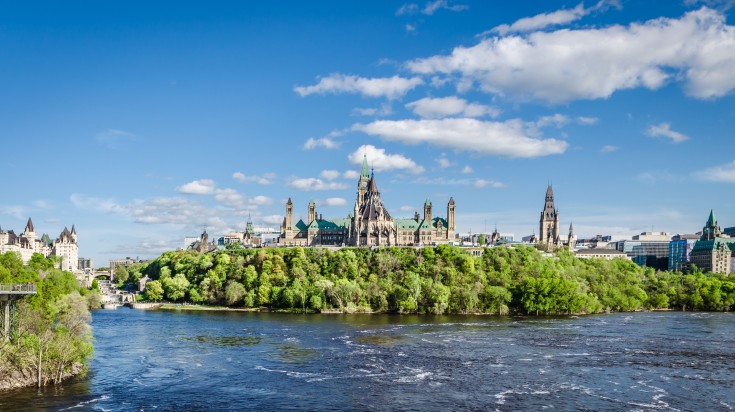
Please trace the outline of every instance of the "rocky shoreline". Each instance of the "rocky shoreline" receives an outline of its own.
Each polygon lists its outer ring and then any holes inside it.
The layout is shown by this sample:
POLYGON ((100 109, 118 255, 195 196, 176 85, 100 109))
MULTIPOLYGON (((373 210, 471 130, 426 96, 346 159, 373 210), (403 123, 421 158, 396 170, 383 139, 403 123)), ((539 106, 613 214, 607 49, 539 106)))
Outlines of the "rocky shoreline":
MULTIPOLYGON (((21 370, 11 367, 7 367, 0 371, 0 391, 10 391, 10 390, 37 386, 38 384, 37 378, 33 370, 28 374, 24 374, 21 370)), ((62 378, 62 382, 66 381, 72 378, 83 375, 85 373, 86 369, 82 363, 77 363, 73 365, 71 370, 63 374, 62 378)))

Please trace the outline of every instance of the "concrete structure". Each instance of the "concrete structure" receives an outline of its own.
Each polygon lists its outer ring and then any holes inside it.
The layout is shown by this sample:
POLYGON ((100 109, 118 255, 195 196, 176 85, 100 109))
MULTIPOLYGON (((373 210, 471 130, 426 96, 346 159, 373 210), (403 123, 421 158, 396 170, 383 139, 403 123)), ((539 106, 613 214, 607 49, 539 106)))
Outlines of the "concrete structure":
POLYGON ((417 211, 412 219, 394 219, 383 203, 374 174, 368 172, 367 158, 364 157, 360 176, 357 185, 357 196, 352 214, 348 214, 346 218, 336 219, 325 219, 317 212, 315 203, 311 201, 308 206, 307 221, 300 220, 294 223, 293 214, 293 203, 290 198, 286 204, 286 213, 281 226, 280 246, 337 246, 341 245, 352 246, 419 246, 453 242, 455 238, 455 203, 453 197, 448 200, 446 218, 434 217, 432 203, 428 198, 423 205, 423 218, 417 211))
POLYGON ((632 240, 637 241, 658 241, 669 242, 671 239, 671 234, 666 232, 644 232, 640 234, 632 236, 632 240))
POLYGON ((597 248, 595 249, 580 249, 575 252, 576 257, 585 259, 586 258, 594 258, 605 259, 610 260, 618 258, 629 260, 632 258, 625 253, 614 249, 609 249, 597 248))
POLYGON ((669 245, 671 238, 670 234, 663 232, 644 232, 639 235, 633 236, 633 240, 623 240, 609 243, 607 247, 626 253, 637 265, 651 267, 657 270, 668 270, 669 256, 669 245))

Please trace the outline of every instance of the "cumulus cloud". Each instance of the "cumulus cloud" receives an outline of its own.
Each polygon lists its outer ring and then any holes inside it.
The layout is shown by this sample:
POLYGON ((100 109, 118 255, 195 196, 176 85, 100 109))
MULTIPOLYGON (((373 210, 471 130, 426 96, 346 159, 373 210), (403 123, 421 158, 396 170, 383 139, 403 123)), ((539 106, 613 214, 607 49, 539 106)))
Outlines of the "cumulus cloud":
POLYGON ((449 167, 453 164, 449 161, 450 160, 443 155, 439 158, 435 159, 435 160, 440 168, 444 169, 449 167))
POLYGON ((387 154, 384 149, 376 147, 372 145, 362 145, 347 157, 351 163, 361 165, 364 156, 366 155, 372 167, 377 171, 402 170, 412 173, 422 173, 425 169, 416 163, 411 159, 399 154, 387 154))
POLYGON ((215 190, 215 182, 210 179, 201 179, 199 180, 195 180, 178 187, 176 189, 179 193, 186 194, 202 195, 213 194, 215 190))
POLYGON ((113 214, 124 214, 128 212, 128 208, 125 206, 120 204, 111 198, 102 198, 93 196, 89 196, 81 194, 72 194, 69 199, 75 207, 82 209, 113 214))
POLYGON ((535 127, 540 128, 551 126, 555 126, 555 127, 559 128, 565 125, 569 122, 569 118, 566 116, 558 113, 553 115, 545 116, 540 117, 534 124, 535 127))
POLYGON ((288 182, 288 186, 295 188, 299 190, 308 191, 335 190, 342 190, 348 188, 344 183, 324 181, 324 180, 317 178, 293 178, 288 182))
POLYGON ((261 219, 264 223, 272 225, 277 225, 282 223, 284 216, 282 215, 275 214, 273 215, 267 215, 262 217, 261 219))
POLYGON ((325 77, 321 78, 317 84, 310 86, 298 86, 294 88, 294 91, 303 97, 313 94, 327 94, 356 93, 368 97, 385 97, 389 99, 395 99, 401 97, 414 88, 425 83, 420 77, 404 78, 396 75, 388 78, 366 78, 353 75, 347 75, 335 73, 325 77))
MULTIPOLYGON (((381 138, 388 141, 396 141, 408 144, 415 144, 426 143, 436 146, 488 155, 504 156, 514 158, 531 158, 564 153, 569 146, 566 142, 554 139, 543 139, 531 137, 529 126, 520 120, 515 119, 502 122, 492 122, 461 118, 462 119, 377 121, 367 124, 358 124, 352 127, 358 131, 381 138)), ((361 161, 362 156, 361 152, 357 155, 361 161)), ((350 156, 355 156, 357 152, 350 156)))
POLYGON ((476 103, 470 103, 463 99, 453 96, 439 98, 425 98, 406 104, 406 107, 411 110, 416 114, 424 118, 441 118, 454 116, 467 117, 476 117, 489 116, 494 118, 500 115, 500 110, 492 107, 476 103))
POLYGON ((354 170, 348 170, 343 173, 343 178, 348 179, 357 179, 360 175, 360 173, 354 170))
POLYGON ((694 173, 695 177, 701 180, 714 182, 735 183, 735 161, 722 165, 716 166, 694 173))
POLYGON ((685 141, 689 139, 687 136, 679 132, 672 130, 669 123, 659 123, 661 124, 651 126, 647 129, 646 134, 651 137, 662 137, 670 139, 672 143, 680 143, 685 141))
POLYGON ((348 203, 345 199, 337 197, 331 197, 333 198, 328 198, 323 201, 318 203, 325 206, 344 206, 348 203))
POLYGON ((340 176, 340 172, 336 170, 323 170, 320 174, 321 177, 327 180, 333 180, 339 177, 340 176))
POLYGON ((661 87, 670 81, 681 81, 686 92, 695 98, 706 99, 723 96, 735 88, 735 71, 730 69, 735 66, 735 27, 726 24, 726 16, 712 9, 704 7, 687 13, 680 18, 660 18, 641 23, 577 30, 562 30, 486 38, 471 47, 458 46, 448 55, 439 55, 407 62, 407 68, 415 73, 425 75, 451 75, 457 78, 458 87, 476 86, 488 93, 525 99, 537 99, 555 103, 562 103, 574 100, 607 98, 617 91, 642 87, 653 90, 661 87))
POLYGON ((258 196, 253 197, 251 201, 253 205, 269 205, 273 204, 273 199, 266 196, 260 195, 256 195, 258 196))
POLYGON ((235 179, 243 183, 255 183, 263 185, 272 184, 274 179, 276 178, 276 173, 266 173, 260 176, 254 175, 248 176, 240 172, 236 172, 231 176, 235 179))
POLYGON ((474 172, 473 168, 468 165, 466 165, 461 171, 462 174, 471 174, 474 172))
POLYGON ((505 184, 503 182, 492 180, 481 179, 478 179, 474 180, 473 185, 477 188, 485 188, 483 187, 489 186, 493 188, 504 188, 505 184))
POLYGON ((328 149, 335 149, 339 147, 340 143, 329 137, 324 137, 320 138, 309 138, 304 144, 304 149, 309 150, 319 147, 322 147, 328 149))

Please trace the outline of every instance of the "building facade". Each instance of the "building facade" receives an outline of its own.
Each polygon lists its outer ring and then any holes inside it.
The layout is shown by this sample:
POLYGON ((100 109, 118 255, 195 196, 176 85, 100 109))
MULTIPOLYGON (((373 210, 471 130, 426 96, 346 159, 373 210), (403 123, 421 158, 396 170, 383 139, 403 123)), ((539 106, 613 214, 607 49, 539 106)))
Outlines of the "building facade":
POLYGON ((704 272, 711 272, 725 274, 729 274, 735 272, 735 268, 733 264, 733 259, 735 259, 735 238, 723 237, 721 230, 715 217, 714 211, 712 210, 702 232, 700 240, 696 242, 691 252, 690 257, 691 263, 704 272))
POLYGON ((690 256, 694 246, 699 239, 699 236, 691 234, 686 234, 682 235, 678 235, 674 236, 669 244, 669 250, 668 271, 675 271, 684 272, 689 270, 690 256))
POLYGON ((348 214, 346 218, 334 219, 325 219, 317 212, 315 203, 311 201, 308 206, 306 223, 301 219, 294 223, 293 212, 293 201, 289 198, 286 204, 286 213, 283 220, 279 245, 286 246, 419 246, 453 242, 455 238, 455 203, 453 197, 448 200, 445 218, 434 216, 432 202, 427 198, 423 208, 423 216, 416 212, 413 218, 403 219, 393 218, 383 203, 374 173, 369 173, 367 160, 364 156, 361 171, 357 184, 357 196, 352 213, 348 214))
POLYGON ((76 230, 73 224, 71 232, 65 227, 57 239, 52 241, 47 234, 43 234, 39 240, 31 218, 29 218, 22 234, 17 236, 13 230, 7 231, 0 229, 0 253, 10 252, 14 252, 18 253, 24 263, 28 263, 34 253, 39 253, 45 257, 54 256, 60 257, 61 265, 60 269, 75 273, 80 272, 78 257, 78 247, 76 230))

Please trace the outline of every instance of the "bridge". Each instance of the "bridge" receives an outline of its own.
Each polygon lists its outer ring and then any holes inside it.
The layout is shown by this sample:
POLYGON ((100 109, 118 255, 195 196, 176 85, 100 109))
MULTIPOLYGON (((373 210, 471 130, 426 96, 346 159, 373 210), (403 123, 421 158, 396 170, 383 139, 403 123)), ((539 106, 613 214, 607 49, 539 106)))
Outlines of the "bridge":
POLYGON ((2 333, 2 338, 7 342, 10 338, 11 326, 16 323, 16 307, 15 302, 19 299, 27 295, 31 295, 36 293, 36 285, 32 283, 26 284, 0 284, 0 311, 2 315, 0 318, 2 325, 2 329, 0 329, 2 333))

